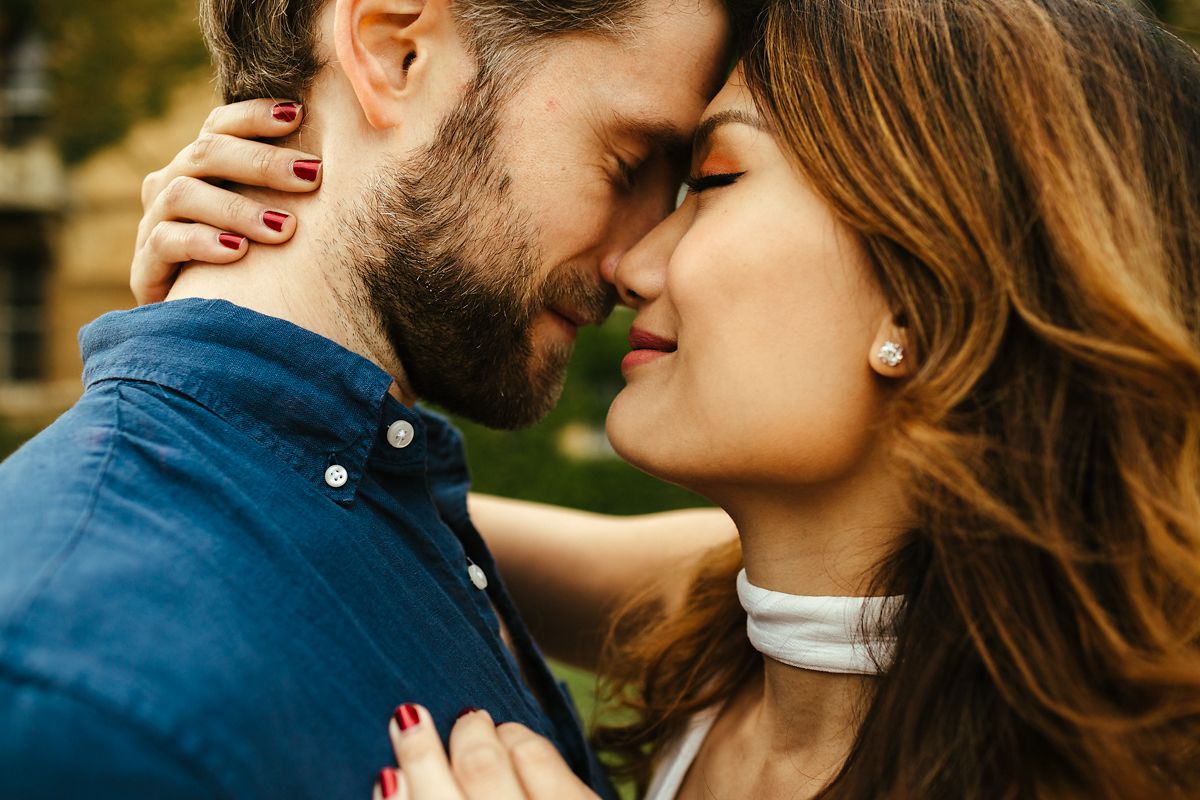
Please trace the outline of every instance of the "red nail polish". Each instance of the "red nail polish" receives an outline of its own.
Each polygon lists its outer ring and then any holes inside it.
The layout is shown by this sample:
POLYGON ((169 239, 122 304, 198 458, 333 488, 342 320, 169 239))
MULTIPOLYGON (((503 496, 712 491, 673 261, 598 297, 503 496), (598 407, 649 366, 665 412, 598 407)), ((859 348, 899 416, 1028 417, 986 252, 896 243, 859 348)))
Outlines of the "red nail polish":
POLYGON ((298 160, 293 163, 293 171, 296 176, 304 180, 314 183, 318 176, 321 163, 319 160, 298 160))
POLYGON ((263 215, 263 222, 269 228, 277 232, 282 232, 285 223, 289 215, 281 212, 267 211, 263 215))
POLYGON ((242 244, 245 240, 245 237, 238 235, 226 233, 219 234, 219 242, 227 248, 233 250, 239 250, 242 244))
POLYGON ((299 106, 295 103, 288 102, 276 104, 272 109, 272 115, 276 120, 287 123, 293 122, 297 119, 299 111, 299 106))
POLYGON ((399 727, 401 732, 405 731, 419 723, 420 719, 417 709, 414 705, 409 704, 405 704, 398 707, 395 711, 393 716, 399 727))
POLYGON ((460 719, 472 713, 482 710, 477 707, 472 706, 468 706, 461 710, 457 715, 457 719, 460 719))
POLYGON ((378 777, 378 781, 384 798, 390 797, 396 793, 398 789, 398 776, 395 770, 389 767, 381 770, 378 777))

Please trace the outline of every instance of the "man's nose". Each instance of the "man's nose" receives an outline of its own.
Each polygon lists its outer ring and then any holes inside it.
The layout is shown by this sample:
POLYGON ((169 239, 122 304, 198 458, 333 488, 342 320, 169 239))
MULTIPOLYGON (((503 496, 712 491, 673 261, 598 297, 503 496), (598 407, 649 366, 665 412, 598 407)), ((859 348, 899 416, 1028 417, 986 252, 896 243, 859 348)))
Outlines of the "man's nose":
POLYGON ((601 278, 609 285, 615 285, 616 281, 616 270, 622 258, 624 257, 626 250, 612 250, 601 260, 600 267, 601 278))
POLYGON ((637 249, 642 241, 647 237, 670 215, 672 208, 668 207, 652 196, 642 197, 625 215, 620 215, 612 236, 609 237, 609 246, 600 261, 600 273, 603 280, 612 285, 617 285, 617 269, 621 262, 631 250, 637 249))

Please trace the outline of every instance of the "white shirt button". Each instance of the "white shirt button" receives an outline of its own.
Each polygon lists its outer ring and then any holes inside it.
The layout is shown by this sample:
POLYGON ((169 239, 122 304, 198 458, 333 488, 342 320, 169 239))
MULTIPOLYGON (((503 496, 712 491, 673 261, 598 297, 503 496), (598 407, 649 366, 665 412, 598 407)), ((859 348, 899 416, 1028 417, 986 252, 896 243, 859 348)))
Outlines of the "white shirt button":
POLYGON ((391 424, 387 431, 387 440, 392 447, 398 449, 402 449, 407 447, 411 444, 415 437, 415 431, 412 424, 402 419, 391 424))
POLYGON ((348 472, 343 466, 334 464, 325 471, 325 480, 328 486, 335 489, 342 488, 348 482, 348 472))
POLYGON ((468 574, 473 585, 480 590, 485 590, 488 586, 488 580, 486 574, 482 568, 477 565, 471 564, 468 569, 468 574))

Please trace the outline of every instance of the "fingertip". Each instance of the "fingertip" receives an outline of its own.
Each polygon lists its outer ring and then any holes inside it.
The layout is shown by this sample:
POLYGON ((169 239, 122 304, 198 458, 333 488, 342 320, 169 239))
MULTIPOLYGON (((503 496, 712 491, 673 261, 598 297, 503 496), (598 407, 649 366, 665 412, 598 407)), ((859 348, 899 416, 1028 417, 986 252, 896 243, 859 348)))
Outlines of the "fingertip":
POLYGON ((463 725, 485 723, 494 726, 494 722, 490 714, 486 710, 471 706, 460 711, 455 720, 454 727, 456 729, 463 725))
POLYGON ((388 724, 388 733, 398 758, 402 740, 406 735, 422 731, 427 726, 432 726, 432 719, 427 710, 415 704, 406 703, 399 706, 394 710, 388 724))
POLYGON ((521 723, 515 722, 505 722, 496 726, 496 731, 499 738, 508 746, 538 735, 521 723))
POLYGON ((400 784, 398 772, 392 767, 385 767, 378 774, 375 786, 376 792, 376 797, 381 797, 387 800, 398 796, 400 784))
POLYGON ((296 222, 293 216, 285 212, 274 210, 266 210, 261 215, 261 222, 263 226, 272 232, 272 238, 281 241, 286 241, 294 236, 296 229, 296 222))
POLYGON ((314 189, 318 186, 321 180, 323 171, 323 161, 316 158, 303 158, 292 161, 291 166, 291 173, 302 182, 301 186, 307 184, 309 188, 314 189))
POLYGON ((293 127, 299 124, 303 117, 303 104, 293 101, 280 101, 271 106, 270 113, 271 117, 276 122, 286 126, 293 127))
POLYGON ((221 246, 227 250, 242 254, 248 247, 248 238, 239 234, 225 232, 221 232, 217 238, 221 246))
POLYGON ((401 734, 420 726, 420 724, 429 720, 429 712, 421 706, 409 703, 405 703, 397 707, 392 714, 392 719, 401 734))

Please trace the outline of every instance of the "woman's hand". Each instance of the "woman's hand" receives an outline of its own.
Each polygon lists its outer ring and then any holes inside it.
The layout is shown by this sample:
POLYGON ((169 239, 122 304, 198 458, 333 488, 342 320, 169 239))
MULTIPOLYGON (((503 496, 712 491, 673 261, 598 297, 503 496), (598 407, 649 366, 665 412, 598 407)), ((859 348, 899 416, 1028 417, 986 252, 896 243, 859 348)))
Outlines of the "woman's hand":
POLYGON ((233 263, 246 255, 249 241, 280 245, 292 237, 297 227, 294 217, 281 209, 270 208, 215 185, 218 180, 288 192, 311 192, 321 184, 321 162, 316 156, 250 139, 276 139, 290 135, 300 126, 304 110, 299 104, 254 100, 216 108, 210 115, 197 139, 182 150, 168 166, 145 177, 142 190, 143 217, 139 226, 130 284, 139 305, 164 300, 182 263, 193 260, 219 264, 233 263))
POLYGON ((596 800, 597 796, 575 776, 554 746, 522 725, 510 722, 497 727, 487 712, 475 710, 462 714, 451 733, 448 758, 428 711, 421 706, 407 705, 397 710, 389 728, 399 770, 385 769, 380 775, 374 790, 374 800, 478 800, 596 800))

